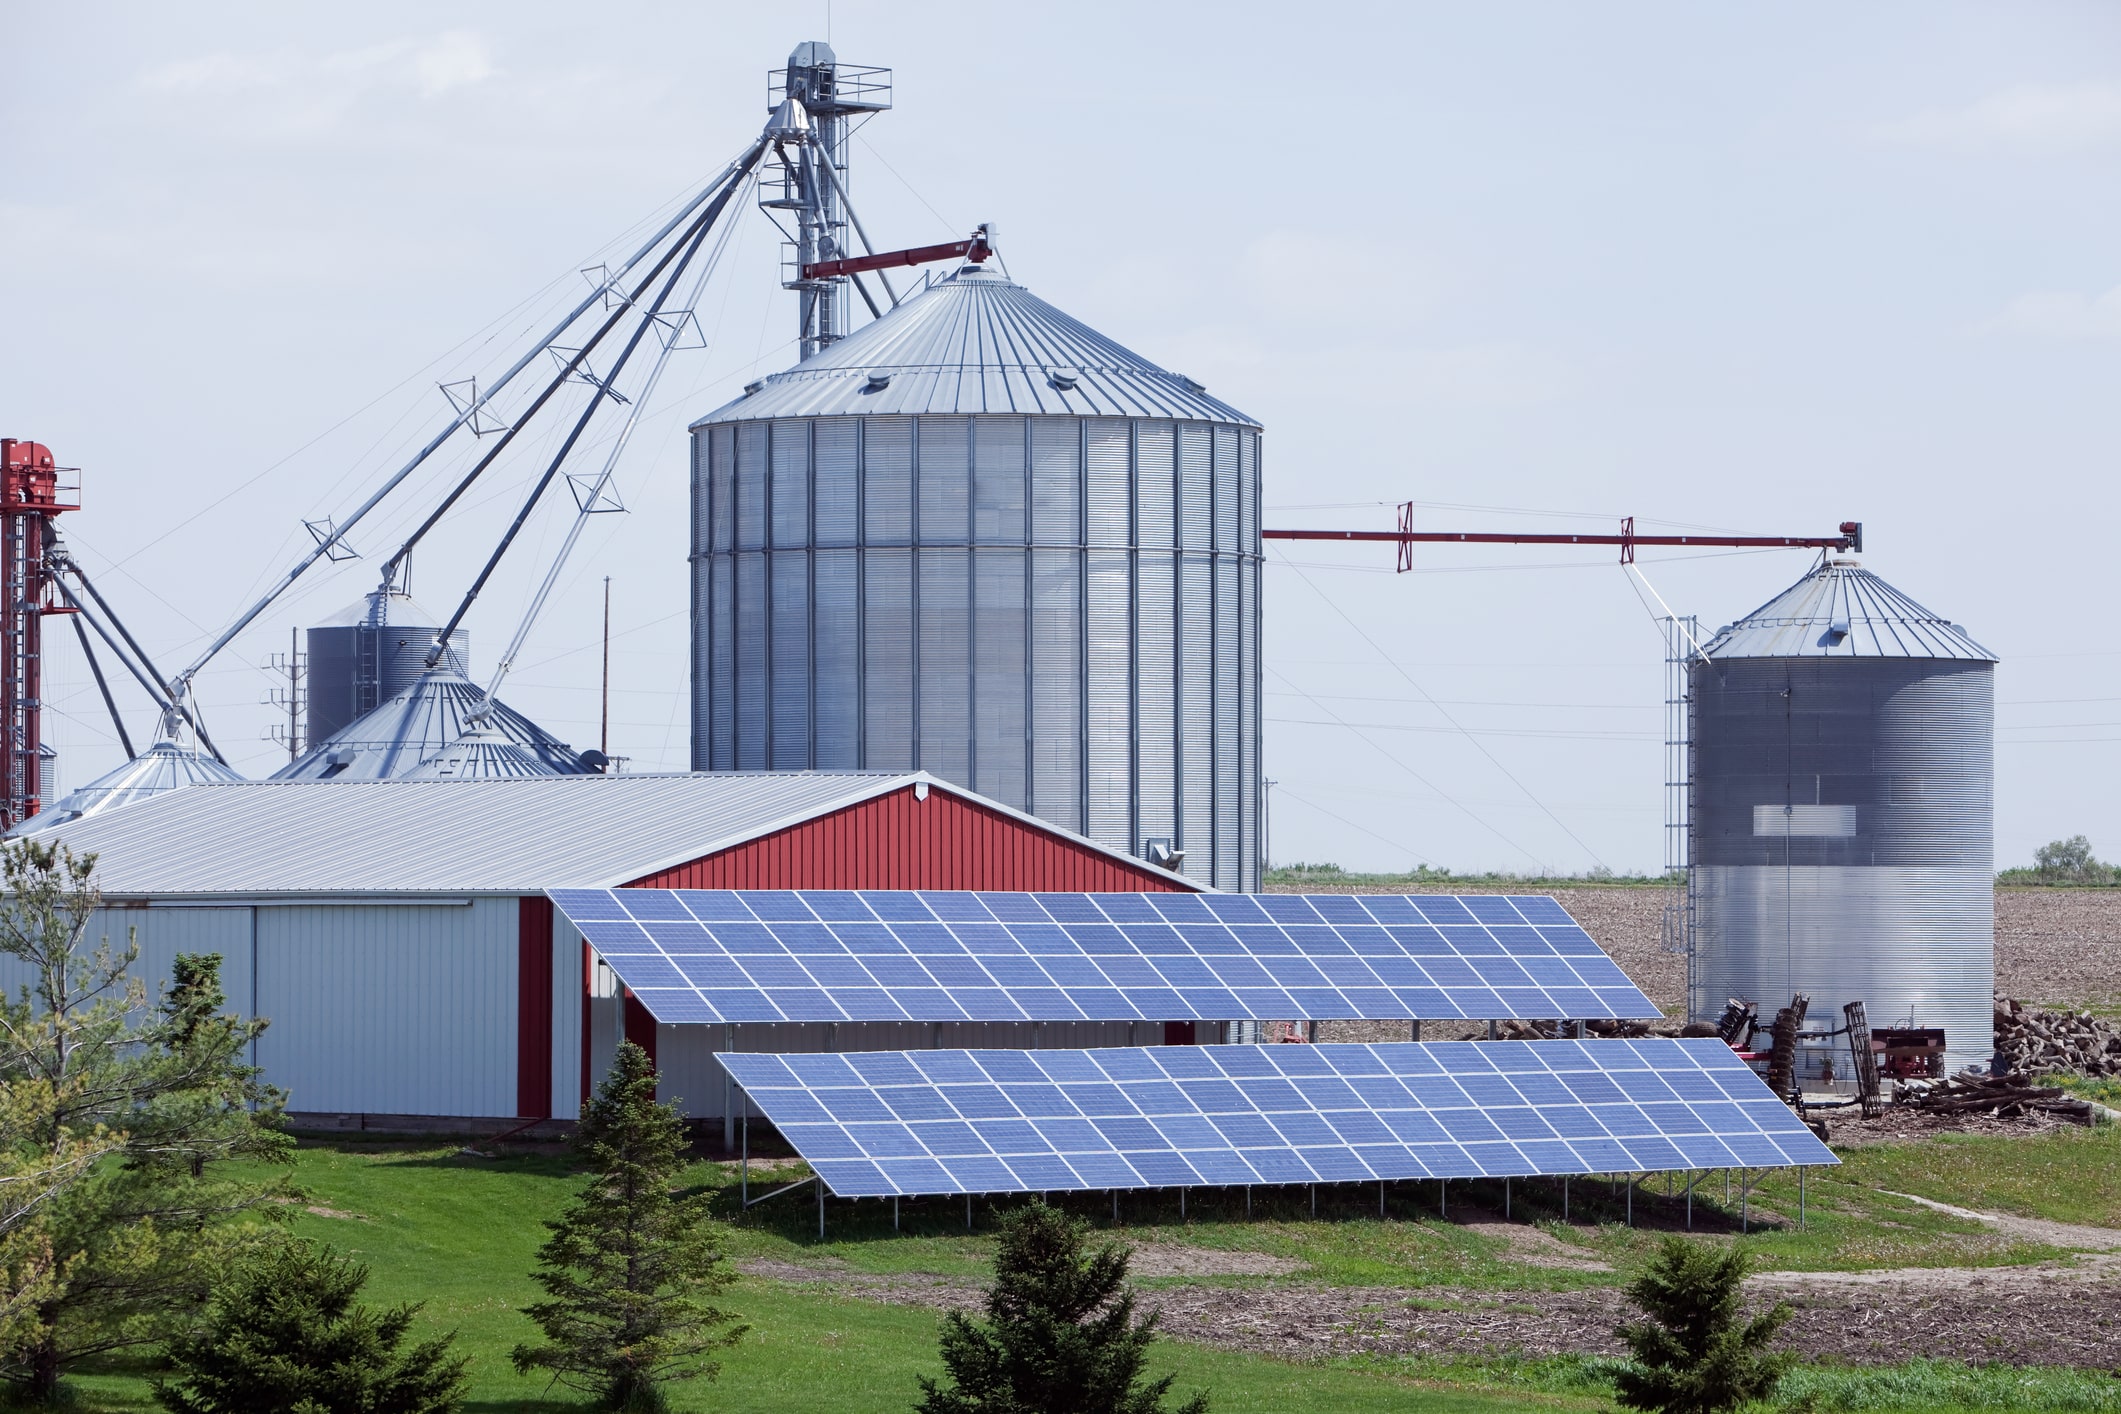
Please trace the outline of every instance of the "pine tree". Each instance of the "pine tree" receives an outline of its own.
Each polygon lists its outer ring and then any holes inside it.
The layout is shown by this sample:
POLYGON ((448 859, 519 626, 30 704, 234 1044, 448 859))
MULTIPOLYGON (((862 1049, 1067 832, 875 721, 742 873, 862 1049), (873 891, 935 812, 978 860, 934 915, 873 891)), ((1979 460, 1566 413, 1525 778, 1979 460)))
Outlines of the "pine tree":
POLYGON ((1722 1251, 1675 1236, 1669 1238, 1626 1292, 1648 1319, 1618 1328, 1634 1358, 1615 1373, 1620 1403, 1628 1408, 1674 1414, 1715 1414, 1769 1397, 1792 1358, 1788 1353, 1767 1351, 1768 1343, 1793 1312, 1786 1302, 1748 1321, 1741 1319, 1739 1302, 1748 1264, 1746 1253, 1735 1247, 1722 1251))
POLYGON ((283 1179, 227 1176, 220 1160, 287 1161, 292 1143, 277 1129, 282 1096, 262 1083, 246 1052, 265 1024, 222 1015, 217 956, 179 958, 177 985, 158 1009, 130 970, 139 955, 135 942, 115 953, 106 938, 88 948, 101 906, 92 857, 27 839, 0 848, 0 951, 25 964, 33 979, 16 1001, 0 1001, 0 1146, 6 1168, 58 1177, 0 1259, 11 1287, 10 1337, 0 1348, 0 1376, 35 1400, 50 1401, 65 1370, 85 1357, 160 1341, 206 1301, 209 1273, 225 1268, 258 1240, 257 1228, 226 1219, 272 1207, 289 1190, 283 1179), (123 1161, 93 1161, 107 1152, 123 1161))
POLYGON ((449 1359, 453 1333, 400 1350, 421 1304, 412 1303, 381 1310, 355 1304, 369 1274, 365 1267, 310 1242, 286 1242, 244 1264, 216 1288, 204 1320, 169 1345, 168 1357, 176 1377, 154 1382, 156 1400, 173 1414, 247 1414, 268 1409, 302 1414, 449 1414, 462 1406, 465 1358, 449 1359))
MULTIPOLYGON (((1140 1385, 1143 1363, 1157 1322, 1154 1315, 1135 1321, 1135 1294, 1123 1289, 1130 1253, 1115 1242, 1087 1252, 1084 1224, 1038 1201, 1009 1215, 1004 1222, 984 1327, 951 1312, 940 1337, 941 1355, 953 1388, 947 1390, 923 1377, 919 1414, 1162 1414, 1173 1376, 1140 1385)), ((1209 1402, 1203 1391, 1182 1406, 1178 1414, 1205 1414, 1209 1402)))
POLYGON ((583 1109, 573 1147, 594 1176, 558 1219, 551 1221, 534 1279, 550 1298, 523 1309, 547 1337, 544 1345, 518 1345, 511 1356, 518 1371, 548 1370, 556 1382, 595 1395, 606 1409, 661 1409, 663 1383, 717 1374, 711 1352, 735 1343, 747 1329, 708 1300, 736 1279, 724 1264, 708 1193, 677 1195, 672 1188, 684 1165, 684 1125, 674 1103, 657 1103, 655 1067, 641 1047, 623 1043, 610 1073, 583 1109))

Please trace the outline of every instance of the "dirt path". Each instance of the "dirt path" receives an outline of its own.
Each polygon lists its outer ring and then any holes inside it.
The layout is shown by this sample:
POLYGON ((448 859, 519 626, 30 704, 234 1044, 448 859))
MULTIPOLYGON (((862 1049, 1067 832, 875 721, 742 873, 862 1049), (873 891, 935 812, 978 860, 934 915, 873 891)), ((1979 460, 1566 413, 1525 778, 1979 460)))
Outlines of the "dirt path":
MULTIPOLYGON (((1891 1364, 1917 1357, 2121 1369, 2121 1231, 1966 1210, 1909 1195, 1894 1195, 2012 1236, 2081 1252, 2072 1262, 1996 1268, 1919 1268, 1864 1272, 1767 1272, 1748 1281, 1750 1306, 1786 1299, 1795 1309, 1782 1340, 1805 1359, 1834 1358, 1857 1364, 1891 1364)), ((1143 1305, 1161 1312, 1164 1333, 1173 1338, 1291 1359, 1361 1352, 1450 1356, 1620 1354, 1615 1328, 1633 1314, 1622 1291, 1613 1285, 1566 1292, 1384 1287, 1326 1287, 1294 1279, 1236 1285, 1157 1285, 1142 1292, 1143 1305)), ((739 1266, 752 1277, 813 1284, 865 1299, 940 1309, 977 1309, 985 1300, 982 1285, 935 1274, 869 1275, 832 1261, 804 1264, 754 1259, 739 1266)), ((1138 1247, 1133 1269, 1139 1277, 1300 1275, 1301 1264, 1271 1255, 1153 1243, 1138 1247)), ((1508 1243, 1513 1259, 1537 1266, 1609 1272, 1604 1263, 1543 1230, 1468 1206, 1451 1215, 1471 1230, 1508 1243)))

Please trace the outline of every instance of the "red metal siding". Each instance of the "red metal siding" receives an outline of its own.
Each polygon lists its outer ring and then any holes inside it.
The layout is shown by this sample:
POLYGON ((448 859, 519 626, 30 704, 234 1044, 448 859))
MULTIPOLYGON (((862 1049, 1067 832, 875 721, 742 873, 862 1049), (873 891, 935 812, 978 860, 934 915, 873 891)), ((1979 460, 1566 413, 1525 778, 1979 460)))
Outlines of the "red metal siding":
POLYGON ((633 881, 634 887, 716 889, 944 889, 1070 892, 1186 891, 1186 885, 945 791, 933 789, 920 801, 910 786, 728 849, 633 881))
POLYGON ((549 899, 542 897, 520 897, 519 906, 517 1116, 526 1118, 552 1115, 553 1023, 553 957, 554 909, 549 899))
POLYGON ((657 1021, 630 989, 623 989, 623 1021, 624 1039, 640 1047, 646 1054, 651 1066, 657 1061, 657 1021))

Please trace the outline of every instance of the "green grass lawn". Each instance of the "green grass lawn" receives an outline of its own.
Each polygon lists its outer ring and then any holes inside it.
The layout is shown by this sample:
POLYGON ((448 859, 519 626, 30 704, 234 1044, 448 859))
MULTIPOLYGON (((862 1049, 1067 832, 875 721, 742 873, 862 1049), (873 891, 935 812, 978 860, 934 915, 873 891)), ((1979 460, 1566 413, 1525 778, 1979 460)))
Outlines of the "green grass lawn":
MULTIPOLYGON (((577 1409, 575 1398, 512 1373, 506 1352, 535 1331, 517 1311, 536 1294, 528 1279, 546 1219, 576 1185, 560 1156, 519 1152, 487 1160, 445 1145, 305 1143, 297 1162, 308 1205, 294 1229, 354 1254, 371 1267, 370 1300, 425 1300, 427 1329, 454 1329, 472 1364, 474 1410, 577 1409)), ((2121 1133, 2100 1129, 2021 1140, 1960 1139, 1854 1150, 1840 1170, 1810 1175, 1806 1231, 1795 1229, 1795 1177, 1774 1176, 1755 1189, 1753 1215, 1769 1228, 1740 1238, 1718 1182, 1696 1188, 1698 1228, 1719 1240, 1744 1242, 1766 1266, 1853 1267, 2029 1261, 2056 1255, 1884 1195, 1884 1189, 2068 1220, 2121 1222, 2121 1133)), ((1684 1209, 1656 1183, 1637 1188, 1634 1229, 1611 1191, 1582 1180, 1572 1186, 1569 1224, 1559 1222, 1559 1190, 1543 1184, 1513 1184, 1513 1214, 1617 1270, 1604 1273, 1531 1267, 1510 1259, 1507 1241, 1434 1218, 1434 1184, 1404 1184, 1387 1194, 1392 1221, 1376 1222, 1375 1188, 1324 1190, 1315 1222, 1300 1190, 1257 1194, 1250 1221, 1237 1194, 1194 1194, 1180 1223, 1175 1198, 1139 1194, 1123 1200, 1123 1236, 1131 1240, 1272 1252, 1309 1264, 1302 1280, 1334 1283, 1528 1288, 1618 1281, 1684 1209)), ((825 1285, 744 1279, 727 1298, 752 1328, 715 1383, 681 1389, 674 1406, 685 1411, 853 1411, 910 1409, 920 1374, 937 1374, 935 1312, 837 1296, 825 1285)), ((1218 1414, 1257 1410, 1422 1411, 1610 1408, 1608 1389, 1587 1361, 1469 1362, 1380 1358, 1298 1363, 1161 1342, 1151 1362, 1184 1389, 1209 1388, 1218 1414)), ((922 1271, 982 1282, 991 1264, 993 1210, 975 1204, 977 1231, 965 1233, 962 1203, 905 1204, 895 1235, 888 1204, 834 1202, 822 1243, 808 1194, 792 1194, 756 1209, 729 1234, 731 1255, 883 1273, 922 1271)), ((1922 1365, 1875 1371, 1805 1370, 1795 1389, 1824 1409, 2121 1409, 2121 1383, 2105 1376, 1922 1365)), ((149 1409, 144 1370, 115 1367, 74 1381, 86 1410, 149 1409)), ((734 1167, 702 1163, 692 1173, 734 1211, 734 1167)), ((1501 1204, 1499 1185, 1452 1184, 1452 1203, 1501 1204)), ((1104 1224, 1110 1212, 1103 1197, 1069 1202, 1104 1224)))

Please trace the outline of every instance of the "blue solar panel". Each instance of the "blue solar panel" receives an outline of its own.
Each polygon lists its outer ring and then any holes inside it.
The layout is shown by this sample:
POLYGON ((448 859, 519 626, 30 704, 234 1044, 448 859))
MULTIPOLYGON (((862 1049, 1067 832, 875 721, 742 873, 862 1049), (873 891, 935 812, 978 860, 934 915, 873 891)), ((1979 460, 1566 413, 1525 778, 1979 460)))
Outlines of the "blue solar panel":
POLYGON ((730 1053, 721 1057, 731 1075, 836 1194, 856 1196, 1551 1175, 1837 1163, 1833 1155, 1722 1041, 1707 1039, 1180 1047, 1078 1051, 937 1051, 846 1055, 730 1053), (1688 1098, 1640 1103, 1634 1096, 1655 1090, 1688 1098))
POLYGON ((552 890, 556 905, 660 1022, 1354 1019, 1644 1018, 1660 1012, 1553 900, 1544 897, 1328 895, 1045 894, 948 892, 618 890, 552 890))

